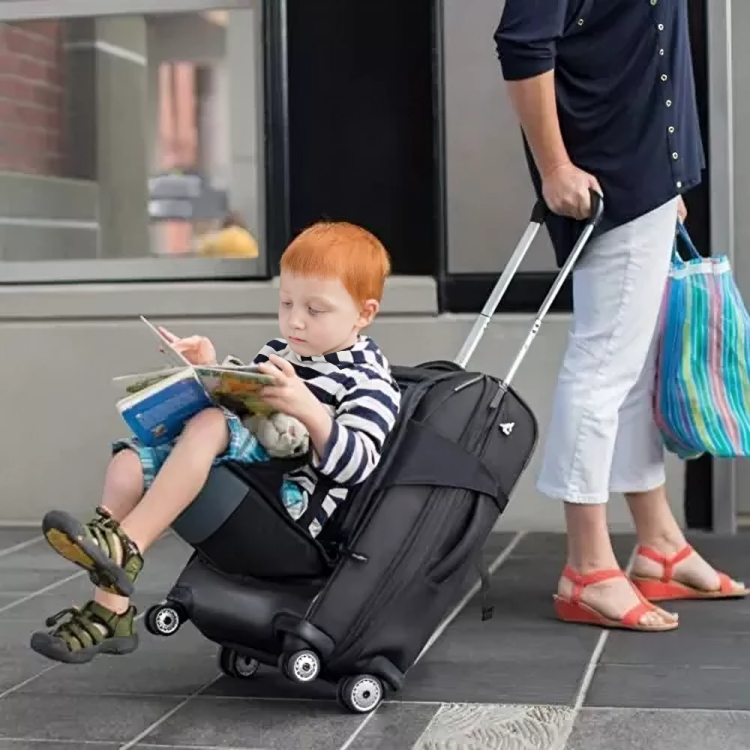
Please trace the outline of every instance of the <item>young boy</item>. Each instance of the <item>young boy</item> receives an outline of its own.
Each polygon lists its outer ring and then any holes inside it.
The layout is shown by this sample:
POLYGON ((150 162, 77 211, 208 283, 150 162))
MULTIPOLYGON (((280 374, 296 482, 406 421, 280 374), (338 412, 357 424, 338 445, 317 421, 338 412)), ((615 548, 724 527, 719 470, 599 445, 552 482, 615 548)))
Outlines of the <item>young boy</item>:
MULTIPOLYGON (((299 518, 321 477, 333 482, 308 530, 315 536, 351 487, 361 483, 378 465, 384 440, 394 425, 401 398, 388 364, 375 343, 361 333, 376 318, 390 266, 386 249, 372 234, 349 223, 320 222, 303 231, 290 245, 281 258, 279 324, 282 337, 267 343, 253 361, 276 381, 262 390, 263 401, 296 418, 307 427, 312 448, 309 463, 287 475, 280 498, 294 518, 299 518)), ((143 554, 199 494, 212 466, 227 460, 252 463, 269 459, 265 451, 237 416, 221 408, 209 408, 191 418, 176 443, 161 450, 148 448, 132 440, 117 442, 106 475, 102 502, 94 518, 85 525, 63 511, 50 511, 43 520, 43 531, 49 543, 61 556, 87 570, 96 588, 93 599, 82 607, 66 610, 46 621, 51 630, 32 634, 31 649, 57 661, 84 664, 100 653, 125 654, 138 647, 134 621, 136 611, 128 599, 143 565, 143 554)), ((180 339, 166 332, 174 347, 195 364, 216 362, 216 352, 208 338, 196 336, 180 339)))

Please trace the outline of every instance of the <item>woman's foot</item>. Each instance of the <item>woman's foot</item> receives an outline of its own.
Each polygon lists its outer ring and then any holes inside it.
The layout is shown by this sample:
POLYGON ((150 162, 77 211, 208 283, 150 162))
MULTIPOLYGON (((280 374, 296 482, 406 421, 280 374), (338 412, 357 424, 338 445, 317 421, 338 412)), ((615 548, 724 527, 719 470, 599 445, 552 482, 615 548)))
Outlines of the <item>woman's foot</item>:
MULTIPOLYGON (((678 615, 668 612, 645 601, 631 582, 622 571, 615 569, 591 569, 576 573, 568 566, 559 580, 556 602, 568 603, 575 610, 577 602, 584 606, 584 613, 580 613, 584 619, 576 619, 576 621, 612 627, 624 627, 629 629, 661 631, 675 629, 678 623, 678 615)), ((561 613, 560 605, 556 604, 559 616, 561 613)), ((573 618, 561 617, 568 620, 573 618)))
POLYGON ((735 581, 725 574, 717 571, 690 546, 683 539, 674 543, 660 542, 639 546, 632 572, 633 581, 643 595, 652 600, 661 600, 735 598, 747 596, 748 592, 743 583, 735 581))
POLYGON ((45 515, 42 525, 44 535, 48 542, 61 556, 88 571, 90 579, 95 586, 105 591, 123 596, 131 596, 133 585, 143 566, 143 559, 136 545, 122 530, 117 522, 100 510, 97 516, 85 525, 64 511, 51 511, 45 515))
POLYGON ((120 655, 130 653, 138 647, 138 637, 134 625, 136 610, 132 607, 120 614, 108 610, 94 601, 90 601, 80 609, 75 607, 68 608, 47 619, 45 624, 53 630, 36 632, 31 635, 30 647, 36 652, 58 662, 78 664, 87 663, 100 653, 120 655))

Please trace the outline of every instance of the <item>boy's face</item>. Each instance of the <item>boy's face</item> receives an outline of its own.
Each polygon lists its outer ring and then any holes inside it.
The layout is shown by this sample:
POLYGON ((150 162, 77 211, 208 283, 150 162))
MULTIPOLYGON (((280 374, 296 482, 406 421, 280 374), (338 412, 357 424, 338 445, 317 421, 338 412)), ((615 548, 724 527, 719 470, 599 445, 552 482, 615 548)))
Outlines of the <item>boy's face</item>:
POLYGON ((379 307, 377 300, 368 300, 360 306, 355 302, 339 279, 322 279, 297 275, 282 271, 280 277, 280 295, 279 322, 282 335, 295 353, 301 356, 318 356, 346 349, 355 343, 361 330, 370 324, 379 307))

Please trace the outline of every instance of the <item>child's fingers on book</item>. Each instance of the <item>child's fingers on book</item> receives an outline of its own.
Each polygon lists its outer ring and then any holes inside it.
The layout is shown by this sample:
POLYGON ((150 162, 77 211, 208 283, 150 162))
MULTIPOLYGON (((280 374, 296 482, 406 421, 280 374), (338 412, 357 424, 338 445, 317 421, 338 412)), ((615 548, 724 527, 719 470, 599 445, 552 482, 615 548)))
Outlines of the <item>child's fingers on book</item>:
POLYGON ((292 364, 287 360, 275 354, 271 354, 269 358, 278 369, 287 376, 294 376, 296 373, 292 364))
POLYGON ((271 361, 266 361, 268 362, 263 362, 258 365, 258 371, 271 376, 278 382, 279 380, 283 379, 284 376, 280 369, 271 361))
POLYGON ((283 394, 284 390, 281 386, 275 385, 267 385, 258 390, 258 395, 260 399, 272 405, 278 405, 283 399, 283 394))

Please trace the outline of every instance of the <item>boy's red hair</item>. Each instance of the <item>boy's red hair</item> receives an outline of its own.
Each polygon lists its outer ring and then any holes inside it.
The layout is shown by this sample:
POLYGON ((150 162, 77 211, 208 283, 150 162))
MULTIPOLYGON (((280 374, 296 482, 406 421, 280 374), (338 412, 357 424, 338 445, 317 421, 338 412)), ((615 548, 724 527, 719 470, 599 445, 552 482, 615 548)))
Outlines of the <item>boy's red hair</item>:
POLYGON ((281 270, 297 275, 329 279, 339 278, 355 302, 361 304, 370 298, 381 302, 385 281, 391 270, 389 255, 381 242, 371 233, 362 227, 346 222, 319 221, 307 228, 292 241, 283 254, 280 262, 281 270))

